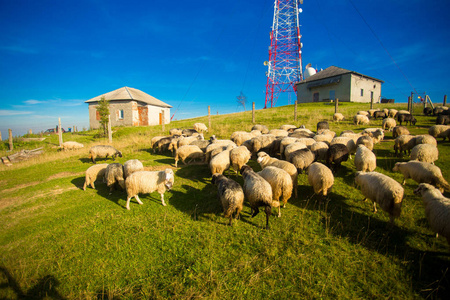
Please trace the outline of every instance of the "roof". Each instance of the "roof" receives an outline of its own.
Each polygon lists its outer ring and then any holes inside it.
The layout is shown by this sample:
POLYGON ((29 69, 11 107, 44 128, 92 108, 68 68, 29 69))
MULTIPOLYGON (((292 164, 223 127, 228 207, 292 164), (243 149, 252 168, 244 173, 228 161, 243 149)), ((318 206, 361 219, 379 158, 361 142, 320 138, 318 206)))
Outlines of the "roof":
MULTIPOLYGON (((359 76, 367 78, 384 83, 384 81, 368 76, 362 74, 354 71, 348 70, 334 66, 331 66, 313 75, 298 83, 297 84, 309 83, 315 81, 322 81, 322 80, 334 77, 338 77, 339 78, 335 80, 340 80, 340 76, 346 74, 352 74, 359 75, 359 76)), ((323 85, 321 84, 315 84, 318 85, 323 85)))
POLYGON ((131 100, 143 102, 152 105, 162 107, 171 108, 172 106, 163 102, 163 101, 159 100, 148 94, 137 89, 128 87, 123 87, 116 90, 106 93, 85 101, 85 103, 91 103, 98 102, 103 96, 107 101, 127 100, 131 100))

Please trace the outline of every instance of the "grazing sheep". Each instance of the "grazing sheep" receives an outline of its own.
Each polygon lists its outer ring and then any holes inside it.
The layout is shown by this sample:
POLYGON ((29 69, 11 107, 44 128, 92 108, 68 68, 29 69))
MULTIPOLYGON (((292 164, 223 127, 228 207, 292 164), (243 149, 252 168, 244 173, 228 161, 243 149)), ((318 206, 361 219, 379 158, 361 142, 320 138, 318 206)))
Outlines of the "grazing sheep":
POLYGON ((261 171, 257 173, 266 180, 270 184, 272 191, 272 199, 279 203, 278 208, 278 217, 281 217, 281 212, 280 208, 282 202, 283 204, 283 209, 290 198, 291 198, 293 189, 292 181, 290 176, 285 170, 272 166, 268 166, 261 171))
POLYGON ((98 145, 90 148, 89 153, 89 158, 91 158, 93 163, 96 163, 95 159, 98 158, 105 158, 112 157, 114 161, 116 156, 122 157, 122 153, 120 151, 109 145, 98 145))
POLYGON ((355 153, 356 151, 356 145, 355 140, 351 139, 353 138, 340 136, 338 137, 336 137, 331 141, 330 146, 336 144, 341 144, 346 146, 348 150, 348 154, 350 155, 355 153))
MULTIPOLYGON (((280 150, 279 152, 280 158, 284 158, 285 157, 284 154, 285 148, 289 145, 298 141, 298 139, 294 137, 289 137, 289 136, 281 139, 280 144, 280 150)), ((306 145, 305 146, 306 148, 306 145)))
POLYGON ((265 151, 275 155, 278 153, 279 149, 274 149, 273 144, 276 139, 277 139, 276 136, 268 134, 263 134, 260 136, 258 136, 251 139, 252 151, 253 155, 260 151, 265 151))
POLYGON ((156 136, 151 139, 151 145, 152 151, 154 154, 156 146, 155 145, 158 141, 164 138, 167 138, 167 136, 156 136))
POLYGON ((368 112, 370 117, 374 117, 375 112, 377 112, 381 110, 379 109, 369 109, 368 112))
POLYGON ((154 154, 156 151, 157 148, 159 153, 160 153, 163 151, 167 150, 170 144, 174 139, 178 139, 180 137, 178 136, 166 136, 168 137, 164 137, 158 140, 154 143, 152 149, 154 154))
POLYGON ((109 164, 106 163, 102 164, 97 164, 90 167, 86 170, 85 182, 83 188, 84 192, 86 189, 86 187, 90 185, 94 190, 95 188, 94 182, 97 180, 102 179, 103 179, 108 165, 109 164))
POLYGON ((406 122, 406 126, 407 125, 409 121, 410 125, 415 125, 417 121, 414 116, 410 114, 398 113, 397 116, 397 120, 401 126, 402 124, 402 122, 406 122))
POLYGON ((296 151, 298 150, 307 148, 307 147, 304 143, 300 142, 295 142, 291 144, 290 144, 285 147, 284 154, 285 159, 290 162, 291 160, 291 154, 296 151))
POLYGON ((124 172, 124 177, 125 179, 134 172, 144 170, 144 167, 142 163, 137 159, 133 159, 125 162, 123 166, 124 172))
POLYGON ((230 154, 231 150, 237 147, 234 145, 228 145, 227 148, 218 154, 211 158, 209 165, 210 166, 211 174, 215 174, 217 173, 222 174, 227 170, 229 169, 231 165, 230 154))
POLYGON ((206 152, 206 148, 211 144, 211 141, 209 140, 195 140, 188 145, 195 145, 199 147, 203 152, 206 152))
POLYGON ((358 144, 357 150, 355 156, 354 163, 357 171, 370 172, 374 171, 376 168, 376 157, 374 153, 364 145, 360 144, 359 146, 358 144))
POLYGON ((244 179, 244 184, 243 188, 245 197, 249 202, 252 212, 251 216, 254 217, 259 213, 259 207, 264 206, 266 217, 266 229, 269 229, 269 218, 272 211, 272 207, 278 207, 280 202, 273 201, 272 194, 272 190, 270 184, 261 176, 254 172, 250 166, 244 165, 240 171, 244 179))
POLYGON ((439 115, 438 116, 436 119, 436 124, 439 125, 448 125, 450 121, 450 116, 448 115, 441 115, 443 114, 439 115))
POLYGON ((334 183, 334 177, 331 171, 328 167, 323 164, 319 162, 315 162, 309 166, 308 171, 308 180, 309 184, 313 187, 315 194, 319 195, 319 203, 321 202, 323 197, 326 197, 328 193, 331 189, 334 183))
POLYGON ((354 116, 354 124, 357 125, 366 125, 370 123, 368 122, 370 122, 368 117, 364 115, 359 114, 354 116))
POLYGON ((284 170, 290 175, 292 180, 294 193, 294 197, 297 198, 298 177, 298 173, 296 168, 292 163, 274 158, 269 156, 267 153, 263 152, 259 152, 258 155, 257 161, 260 165, 262 169, 263 169, 268 166, 274 166, 280 168, 284 170))
POLYGON ((281 130, 285 130, 287 131, 291 129, 295 129, 298 128, 294 125, 281 125, 280 128, 281 130))
POLYGON ((230 159, 232 168, 238 173, 239 171, 242 167, 244 165, 250 160, 251 156, 251 152, 244 146, 240 146, 235 148, 230 151, 230 159))
POLYGON ((399 136, 395 139, 394 144, 395 155, 400 157, 408 152, 410 153, 411 149, 415 146, 415 137, 412 135, 403 135, 399 136))
POLYGON ((194 129, 183 129, 182 131, 182 135, 187 137, 188 136, 198 135, 197 134, 199 133, 194 129))
POLYGON ((316 134, 313 138, 316 142, 325 142, 329 144, 336 135, 334 131, 326 130, 321 130, 320 133, 316 134))
POLYGON ((254 137, 261 135, 261 132, 257 130, 254 130, 250 132, 242 131, 237 131, 232 133, 230 139, 232 141, 238 146, 240 146, 247 140, 249 140, 253 138, 254 137))
POLYGON ((325 142, 316 142, 310 146, 310 150, 314 152, 316 156, 316 160, 325 161, 326 159, 327 151, 329 147, 325 142))
POLYGON ((233 141, 229 140, 218 140, 214 138, 216 137, 211 137, 211 144, 206 147, 205 157, 205 161, 206 163, 209 162, 212 156, 211 155, 214 150, 218 148, 225 147, 229 145, 236 145, 233 141))
POLYGON ((114 189, 115 190, 116 185, 119 185, 123 190, 125 187, 125 181, 124 176, 123 165, 119 163, 112 163, 107 166, 105 172, 105 180, 107 185, 110 189, 110 195, 114 189))
POLYGON ((398 112, 398 110, 394 109, 389 109, 389 117, 394 118, 395 118, 398 112))
POLYGON ((333 116, 333 120, 336 122, 340 122, 340 121, 344 120, 344 115, 341 113, 335 113, 333 116))
POLYGON ((329 129, 329 123, 326 121, 321 121, 317 123, 317 125, 316 130, 319 131, 321 129, 329 129))
POLYGON ((83 144, 73 141, 68 141, 61 144, 61 149, 65 151, 70 150, 77 150, 83 148, 84 146, 83 144))
POLYGON ((283 137, 287 137, 289 133, 288 132, 288 131, 280 129, 274 129, 270 130, 268 134, 273 135, 279 137, 279 136, 283 137))
POLYGON ((179 137, 174 137, 169 144, 167 149, 172 152, 172 155, 174 155, 174 154, 178 148, 178 143, 181 138, 184 138, 181 136, 179 137))
POLYGON ((367 135, 371 137, 373 140, 374 144, 376 144, 380 142, 380 141, 384 139, 384 133, 383 129, 379 128, 367 128, 362 131, 363 136, 364 135, 367 135))
POLYGON ((208 130, 207 126, 203 123, 196 123, 193 125, 193 129, 197 131, 199 133, 207 132, 208 130))
POLYGON ((358 110, 357 115, 369 116, 369 113, 366 111, 359 111, 358 110))
POLYGON ((182 129, 178 128, 173 128, 169 130, 169 134, 172 136, 178 135, 181 136, 182 134, 182 129))
POLYGON ((409 114, 411 113, 407 110, 399 110, 397 114, 409 114))
POLYGON ((164 200, 164 194, 166 190, 170 190, 174 183, 174 174, 172 170, 168 168, 164 170, 160 171, 140 171, 132 173, 126 180, 125 182, 127 194, 127 198, 126 209, 130 211, 130 206, 129 206, 131 198, 134 197, 139 204, 143 204, 139 198, 138 193, 151 193, 157 191, 161 196, 161 201, 163 206, 167 206, 164 200))
POLYGON ((395 126, 392 131, 393 133, 393 138, 397 138, 398 136, 405 135, 409 135, 410 133, 408 129, 404 126, 395 126))
MULTIPOLYGON (((198 140, 204 140, 204 138, 202 134, 200 134, 200 135, 184 137, 185 136, 181 136, 178 140, 178 142, 177 146, 180 147, 185 145, 189 145, 192 142, 198 140)), ((175 150, 176 152, 176 149, 175 150)))
POLYGON ((430 185, 425 183, 421 183, 418 188, 414 189, 414 194, 420 195, 425 206, 425 214, 431 228, 437 235, 441 235, 445 237, 450 246, 450 199, 443 196, 441 192, 437 189, 430 185))
POLYGON ((373 116, 375 119, 379 118, 379 117, 383 119, 388 117, 388 113, 387 115, 384 111, 375 111, 373 115, 373 116))
POLYGON ((233 214, 235 214, 235 218, 238 219, 239 215, 243 208, 244 197, 244 193, 242 188, 237 182, 233 180, 228 178, 221 174, 213 174, 212 179, 212 184, 216 185, 218 189, 218 197, 222 205, 224 217, 229 219, 229 226, 233 226, 232 225, 233 214))
POLYGON ((404 177, 402 184, 403 186, 406 182, 406 179, 410 178, 419 183, 426 183, 434 185, 442 191, 445 189, 450 191, 450 187, 447 181, 443 177, 440 168, 432 164, 424 162, 416 161, 411 161, 407 162, 397 162, 392 170, 395 172, 400 172, 404 177))
POLYGON ((297 169, 298 174, 300 174, 307 168, 315 161, 315 153, 310 150, 311 149, 305 148, 307 149, 300 149, 293 152, 290 156, 290 161, 297 169))
POLYGON ((358 147, 358 145, 362 145, 366 146, 371 152, 373 150, 374 144, 373 139, 369 136, 366 135, 359 137, 357 141, 356 142, 356 147, 358 147))
POLYGON ((316 134, 311 131, 311 130, 304 128, 298 128, 293 131, 293 132, 289 134, 289 136, 301 138, 311 138, 316 134))
POLYGON ((415 138, 415 143, 416 145, 421 144, 429 144, 437 147, 437 143, 436 139, 432 136, 428 134, 423 134, 425 135, 416 135, 415 138))
POLYGON ((258 130, 263 134, 267 134, 269 132, 269 128, 268 130, 267 126, 258 124, 256 125, 254 125, 251 130, 258 130))
POLYGON ((396 122, 394 118, 384 118, 382 122, 382 129, 385 130, 392 131, 396 126, 396 122))
POLYGON ((430 107, 425 107, 423 110, 424 115, 428 116, 432 114, 433 113, 433 109, 430 107))
POLYGON ((343 144, 332 144, 334 145, 330 145, 327 151, 326 162, 327 166, 331 169, 332 169, 336 170, 340 168, 341 164, 343 161, 347 161, 349 156, 349 152, 347 146, 343 144), (333 165, 334 163, 334 167, 333 169, 333 165))
POLYGON ((434 164, 434 161, 438 160, 439 152, 437 147, 433 145, 427 144, 418 144, 412 148, 410 156, 410 159, 424 162, 428 162, 434 164))
POLYGON ((377 213, 376 204, 377 204, 386 212, 389 214, 391 224, 394 224, 394 218, 399 217, 401 213, 401 209, 404 190, 398 182, 386 175, 376 172, 357 172, 356 174, 355 181, 356 185, 360 187, 361 191, 365 198, 364 200, 369 199, 373 201, 374 213, 377 213))
POLYGON ((428 130, 428 133, 435 138, 442 138, 444 142, 446 138, 449 138, 450 140, 450 126, 448 125, 433 125, 435 126, 431 126, 428 130))
POLYGON ((175 157, 175 167, 177 168, 178 161, 181 160, 185 165, 186 163, 186 159, 189 159, 189 163, 198 158, 199 159, 203 160, 205 156, 204 152, 197 146, 195 145, 184 145, 177 149, 175 157))

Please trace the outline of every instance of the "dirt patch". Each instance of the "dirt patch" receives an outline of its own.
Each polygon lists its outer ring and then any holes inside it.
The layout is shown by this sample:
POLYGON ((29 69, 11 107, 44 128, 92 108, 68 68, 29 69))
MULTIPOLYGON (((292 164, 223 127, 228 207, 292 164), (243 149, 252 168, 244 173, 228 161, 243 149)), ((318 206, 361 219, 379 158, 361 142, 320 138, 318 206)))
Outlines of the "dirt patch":
POLYGON ((86 173, 84 172, 79 172, 75 173, 71 172, 63 172, 55 174, 54 174, 48 177, 47 180, 47 181, 55 179, 63 178, 67 177, 83 175, 86 173))
MULTIPOLYGON (((50 176, 46 179, 46 181, 50 181, 50 180, 68 177, 75 176, 85 175, 85 172, 79 172, 75 173, 71 172, 63 172, 55 174, 54 174, 50 176)), ((23 184, 21 184, 11 188, 3 190, 3 192, 12 192, 25 188, 36 185, 40 183, 42 183, 42 181, 34 181, 36 182, 31 182, 23 184)))
POLYGON ((6 189, 2 191, 4 192, 11 192, 28 187, 36 185, 42 182, 28 182, 30 183, 22 184, 18 185, 12 188, 6 189))

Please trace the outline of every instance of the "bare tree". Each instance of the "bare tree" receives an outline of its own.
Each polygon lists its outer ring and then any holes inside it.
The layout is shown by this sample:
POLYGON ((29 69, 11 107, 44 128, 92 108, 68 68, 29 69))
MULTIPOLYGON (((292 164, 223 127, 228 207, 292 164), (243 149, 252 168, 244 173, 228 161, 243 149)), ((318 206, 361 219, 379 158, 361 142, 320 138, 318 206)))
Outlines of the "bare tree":
POLYGON ((241 91, 239 96, 237 96, 237 100, 238 104, 242 105, 244 107, 244 111, 246 111, 246 106, 247 98, 243 93, 242 91, 241 91))

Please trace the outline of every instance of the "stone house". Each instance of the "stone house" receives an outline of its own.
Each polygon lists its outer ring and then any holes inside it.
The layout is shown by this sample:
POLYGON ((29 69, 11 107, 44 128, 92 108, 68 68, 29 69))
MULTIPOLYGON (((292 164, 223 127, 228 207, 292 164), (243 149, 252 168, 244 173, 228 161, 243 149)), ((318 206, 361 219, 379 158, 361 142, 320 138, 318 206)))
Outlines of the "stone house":
POLYGON ((98 103, 102 97, 109 101, 109 109, 111 117, 111 126, 136 126, 161 125, 164 119, 165 124, 170 124, 170 109, 172 106, 165 103, 137 89, 128 87, 123 87, 118 89, 98 96, 84 102, 89 104, 89 121, 91 129, 95 129, 100 128, 100 117, 96 109, 98 103))
POLYGON ((372 98, 375 103, 380 101, 381 95, 381 86, 384 81, 352 71, 333 66, 332 66, 311 76, 296 84, 297 96, 297 103, 321 102, 335 100, 336 98, 340 101, 351 102, 370 102, 372 98))

